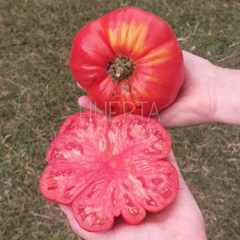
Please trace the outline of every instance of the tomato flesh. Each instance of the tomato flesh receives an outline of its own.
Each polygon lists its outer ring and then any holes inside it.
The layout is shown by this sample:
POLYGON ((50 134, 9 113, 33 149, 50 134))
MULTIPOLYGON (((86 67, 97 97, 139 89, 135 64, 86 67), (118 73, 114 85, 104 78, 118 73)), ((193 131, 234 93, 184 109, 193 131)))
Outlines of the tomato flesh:
POLYGON ((103 114, 86 111, 69 116, 63 123, 56 137, 50 145, 46 158, 48 164, 43 173, 40 180, 40 189, 44 197, 50 201, 71 206, 75 217, 79 225, 87 231, 96 232, 106 231, 111 228, 114 222, 114 217, 121 215, 125 221, 131 224, 137 224, 142 221, 146 214, 146 211, 157 212, 168 206, 177 195, 179 187, 177 172, 172 164, 165 160, 171 149, 171 140, 169 135, 162 125, 155 120, 137 115, 118 115, 109 122, 103 114))

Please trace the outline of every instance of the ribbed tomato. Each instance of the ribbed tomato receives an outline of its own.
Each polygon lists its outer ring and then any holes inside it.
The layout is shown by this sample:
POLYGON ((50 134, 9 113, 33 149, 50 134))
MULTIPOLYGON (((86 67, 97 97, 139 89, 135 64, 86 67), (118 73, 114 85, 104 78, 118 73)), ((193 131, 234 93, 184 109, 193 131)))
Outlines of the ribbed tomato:
POLYGON ((164 159, 169 153, 171 149, 171 140, 169 135, 158 121, 137 115, 118 115, 109 122, 103 114, 86 111, 69 116, 63 123, 56 137, 51 144, 46 157, 48 164, 43 173, 40 180, 40 189, 44 197, 50 201, 66 205, 71 205, 76 220, 83 229, 94 232, 105 231, 111 228, 114 222, 114 217, 121 214, 125 221, 131 224, 137 224, 142 221, 146 214, 146 211, 157 212, 168 206, 175 198, 179 190, 178 175, 173 165, 164 159))
POLYGON ((73 42, 70 60, 70 66, 73 76, 82 87, 87 91, 91 101, 97 105, 97 107, 107 112, 116 114, 129 112, 148 116, 161 110, 169 105, 174 101, 183 82, 185 74, 184 69, 182 52, 175 36, 169 25, 157 16, 134 7, 128 7, 113 12, 95 21, 88 24, 78 32, 73 42))

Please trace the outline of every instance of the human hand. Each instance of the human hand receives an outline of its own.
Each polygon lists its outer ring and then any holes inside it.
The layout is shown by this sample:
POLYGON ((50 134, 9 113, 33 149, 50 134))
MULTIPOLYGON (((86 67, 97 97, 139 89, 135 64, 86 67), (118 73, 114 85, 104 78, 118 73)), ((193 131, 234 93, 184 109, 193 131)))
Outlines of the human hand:
MULTIPOLYGON (((179 192, 175 200, 165 209, 157 213, 148 213, 144 219, 140 224, 134 226, 127 223, 120 217, 116 218, 113 228, 106 232, 102 233, 93 233, 85 231, 79 226, 74 217, 71 207, 69 206, 60 205, 60 207, 66 215, 73 230, 76 234, 87 240, 95 239, 99 240, 112 239, 116 240, 125 239, 132 240, 136 239, 151 240, 157 239, 166 240, 176 240, 206 239, 204 220, 196 202, 182 177, 176 162, 176 160, 172 152, 171 152, 166 160, 172 163, 178 171, 180 188, 179 192)), ((95 110, 95 107, 87 96, 82 96, 79 100, 80 107, 95 110)), ((96 111, 101 112, 98 108, 96 111)))
POLYGON ((214 121, 214 115, 216 107, 213 89, 214 82, 215 66, 208 61, 202 58, 185 51, 183 51, 184 58, 185 72, 185 79, 182 87, 180 90, 176 100, 168 107, 160 112, 159 115, 162 124, 166 127, 182 127, 204 123, 210 122, 214 121))
POLYGON ((218 67, 212 64, 208 61, 202 58, 185 51, 183 50, 185 70, 185 80, 176 100, 171 105, 160 112, 159 115, 161 122, 166 128, 191 126, 209 122, 220 122, 240 125, 240 107, 239 109, 240 101, 240 71, 218 67))
POLYGON ((137 225, 131 225, 127 223, 120 217, 116 218, 114 225, 109 231, 100 233, 93 233, 85 231, 79 226, 74 217, 71 207, 69 206, 60 205, 60 207, 67 216, 69 222, 74 232, 81 237, 87 240, 120 240, 124 239, 133 240, 137 239, 140 240, 156 240, 154 239, 169 240, 206 240, 205 227, 203 217, 197 204, 188 187, 183 179, 176 162, 173 152, 171 152, 166 160, 172 163, 178 171, 180 187, 179 192, 175 200, 165 209, 157 213, 148 213, 142 222, 137 225))

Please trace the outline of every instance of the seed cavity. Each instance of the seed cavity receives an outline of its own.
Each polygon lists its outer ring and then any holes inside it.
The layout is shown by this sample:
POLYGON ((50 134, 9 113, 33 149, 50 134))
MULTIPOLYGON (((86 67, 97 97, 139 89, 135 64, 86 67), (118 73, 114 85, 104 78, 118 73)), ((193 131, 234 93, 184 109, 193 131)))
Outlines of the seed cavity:
POLYGON ((85 207, 83 206, 79 206, 78 209, 78 213, 84 222, 85 219, 88 215, 85 210, 85 207))
POLYGON ((136 206, 132 206, 134 207, 129 207, 128 210, 131 215, 135 216, 139 214, 138 209, 136 206))
POLYGON ((172 191, 167 188, 165 188, 165 190, 164 188, 162 192, 161 190, 161 195, 166 199, 167 199, 171 196, 172 192, 172 191))
POLYGON ((151 180, 155 185, 159 185, 165 182, 164 179, 160 178, 152 178, 151 180))
POLYGON ((63 154, 58 154, 58 153, 54 155, 54 158, 59 159, 64 159, 65 158, 63 154))
POLYGON ((92 225, 100 225, 101 226, 105 224, 107 220, 107 217, 103 215, 100 215, 103 213, 93 213, 94 217, 93 216, 94 222, 93 221, 92 225))
POLYGON ((49 185, 47 189, 50 190, 54 190, 59 187, 57 186, 59 185, 54 184, 50 184, 52 185, 49 185))
POLYGON ((79 155, 84 155, 84 151, 83 147, 79 144, 70 143, 66 143, 66 145, 67 145, 69 149, 71 149, 74 154, 79 155))

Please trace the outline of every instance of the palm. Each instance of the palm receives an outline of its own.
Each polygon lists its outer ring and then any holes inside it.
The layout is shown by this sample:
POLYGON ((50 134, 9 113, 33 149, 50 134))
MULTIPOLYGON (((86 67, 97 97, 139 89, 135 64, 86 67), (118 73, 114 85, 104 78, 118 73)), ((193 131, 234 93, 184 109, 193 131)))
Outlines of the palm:
POLYGON ((212 92, 210 92, 211 86, 213 82, 212 77, 214 74, 214 68, 212 64, 206 60, 184 51, 184 57, 185 71, 186 75, 184 83, 179 93, 177 98, 174 103, 167 108, 160 112, 160 116, 161 122, 165 127, 182 127, 186 126, 195 125, 212 121, 210 113, 211 113, 215 110, 214 101, 214 97, 212 92))

